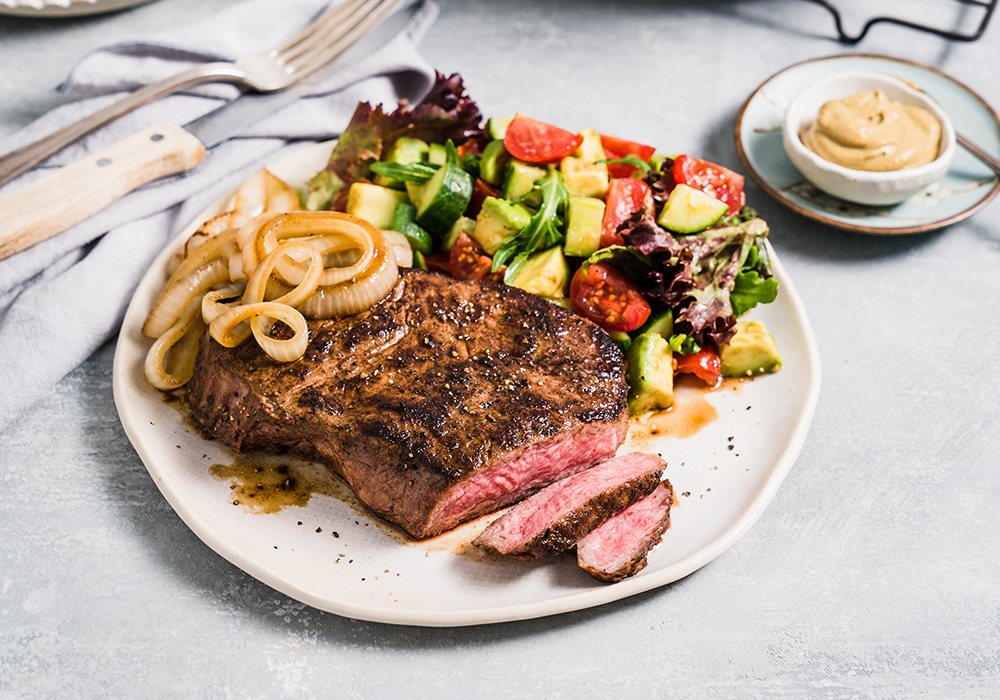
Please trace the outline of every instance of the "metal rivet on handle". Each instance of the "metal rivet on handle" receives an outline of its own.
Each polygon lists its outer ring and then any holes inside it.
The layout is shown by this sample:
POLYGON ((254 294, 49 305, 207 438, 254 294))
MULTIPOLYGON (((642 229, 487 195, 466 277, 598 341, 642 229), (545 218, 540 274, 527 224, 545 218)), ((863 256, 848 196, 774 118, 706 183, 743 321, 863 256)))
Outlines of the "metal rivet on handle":
POLYGON ((104 167, 110 165, 112 162, 112 160, 108 158, 102 158, 96 161, 96 165, 100 167, 104 167))
POLYGON ((150 140, 155 142, 160 141, 164 139, 164 136, 161 134, 155 134, 150 137, 150 140))

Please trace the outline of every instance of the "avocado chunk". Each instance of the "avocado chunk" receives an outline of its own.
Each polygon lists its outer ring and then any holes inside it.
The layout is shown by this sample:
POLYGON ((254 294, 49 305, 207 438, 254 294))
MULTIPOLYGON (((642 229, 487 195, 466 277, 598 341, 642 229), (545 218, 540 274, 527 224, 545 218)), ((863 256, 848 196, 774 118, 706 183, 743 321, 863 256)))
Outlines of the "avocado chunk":
POLYGON ((523 205, 507 201, 496 197, 488 196, 484 200, 480 211, 476 219, 475 228, 471 235, 488 253, 494 253, 501 242, 522 229, 530 222, 531 214, 523 205))
POLYGON ((737 321, 734 335, 728 344, 720 345, 721 372, 724 377, 748 377, 778 371, 782 365, 774 340, 761 321, 737 321))
POLYGON ((570 278, 570 272, 561 247, 557 245, 530 256, 515 274, 512 279, 508 281, 509 286, 516 287, 528 292, 551 298, 565 298, 570 278))
POLYGON ((575 153, 562 159, 560 163, 560 169, 567 189, 571 196, 578 196, 604 198, 609 184, 609 175, 604 152, 600 137, 594 129, 588 128, 578 132, 584 139, 575 153))
MULTIPOLYGON (((400 137, 392 146, 386 155, 381 159, 385 162, 390 162, 404 164, 418 163, 428 161, 429 145, 422 140, 410 137, 400 137)), ((404 181, 395 180, 387 176, 376 175, 373 182, 378 185, 395 189, 404 189, 404 181)))
POLYGON ((671 192, 666 204, 657 220, 658 224, 671 231, 682 233, 691 233, 703 230, 720 220, 728 210, 728 205, 713 196, 684 184, 677 184, 671 192))
POLYGON ((356 181, 351 185, 346 206, 346 213, 354 215, 367 221, 377 228, 382 229, 391 229, 397 203, 409 203, 406 193, 366 182, 356 181))
POLYGON ((673 379, 674 373, 672 353, 666 339, 657 333, 644 333, 633 339, 628 348, 626 378, 629 387, 627 401, 629 415, 637 415, 645 412, 669 408, 673 402, 673 379))
POLYGON ((535 208, 541 206, 541 192, 535 188, 534 182, 547 176, 547 171, 519 160, 511 158, 507 165, 501 191, 504 198, 508 200, 515 201, 523 199, 525 205, 535 208))
POLYGON ((491 185, 500 185, 504 178, 506 166, 510 159, 510 155, 507 151, 502 140, 494 140, 489 142, 483 150, 482 158, 480 162, 480 178, 491 185))
POLYGON ((602 230, 602 224, 605 212, 605 204, 602 200, 592 197, 570 196, 567 212, 567 224, 565 248, 566 255, 584 257, 588 257, 599 249, 602 230))

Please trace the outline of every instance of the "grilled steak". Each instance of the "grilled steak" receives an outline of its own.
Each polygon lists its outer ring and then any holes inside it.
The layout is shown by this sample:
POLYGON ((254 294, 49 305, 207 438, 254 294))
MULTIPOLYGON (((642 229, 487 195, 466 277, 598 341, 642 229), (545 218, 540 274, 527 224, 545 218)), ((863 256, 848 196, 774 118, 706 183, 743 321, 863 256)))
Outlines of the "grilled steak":
POLYGON ((367 507, 418 539, 432 536, 485 513, 501 508, 552 482, 582 470, 614 454, 628 429, 622 353, 608 335, 591 323, 539 297, 499 283, 455 279, 416 270, 401 270, 401 280, 387 297, 367 311, 348 317, 310 322, 310 342, 303 358, 285 364, 271 360, 251 341, 230 350, 203 336, 195 370, 186 397, 195 417, 208 432, 236 450, 284 451, 323 461, 344 477, 367 507))
POLYGON ((675 497, 670 483, 665 480, 652 494, 638 501, 581 539, 577 544, 578 565, 597 579, 608 582, 616 582, 635 574, 646 566, 648 553, 658 543, 669 526, 671 508, 675 497))
POLYGON ((473 543, 519 559, 533 559, 556 554, 574 546, 579 539, 639 499, 653 492, 659 483, 665 463, 654 455, 633 453, 611 459, 551 485, 516 505, 495 521, 473 543))

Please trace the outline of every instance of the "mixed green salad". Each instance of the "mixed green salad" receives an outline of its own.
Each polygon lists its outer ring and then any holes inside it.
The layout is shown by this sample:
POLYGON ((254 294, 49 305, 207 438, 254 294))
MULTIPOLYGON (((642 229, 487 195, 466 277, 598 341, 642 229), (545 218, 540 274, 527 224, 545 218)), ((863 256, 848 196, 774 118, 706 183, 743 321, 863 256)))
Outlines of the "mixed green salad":
POLYGON ((460 75, 439 76, 432 90, 418 106, 403 104, 389 113, 363 102, 340 138, 325 169, 310 180, 301 196, 308 209, 346 211, 405 237, 413 251, 415 266, 461 278, 498 280, 571 308, 606 330, 626 352, 630 414, 670 407, 675 373, 691 373, 714 387, 724 376, 750 376, 776 371, 782 365, 773 340, 762 323, 738 320, 754 306, 775 300, 777 288, 764 242, 769 228, 745 202, 742 176, 726 168, 685 154, 664 156, 653 147, 585 129, 576 133, 524 116, 484 119, 477 105, 465 93, 460 75))

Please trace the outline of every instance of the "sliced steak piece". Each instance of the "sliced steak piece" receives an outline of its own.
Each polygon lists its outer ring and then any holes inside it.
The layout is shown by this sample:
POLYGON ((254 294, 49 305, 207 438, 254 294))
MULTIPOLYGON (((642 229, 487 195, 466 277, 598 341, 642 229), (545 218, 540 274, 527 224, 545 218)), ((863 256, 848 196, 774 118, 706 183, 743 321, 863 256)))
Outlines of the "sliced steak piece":
POLYGON ((513 507, 484 530, 473 544, 521 559, 533 559, 556 554, 574 546, 579 539, 639 499, 653 492, 659 483, 665 464, 660 458, 649 454, 632 453, 604 461, 588 470, 562 480, 549 486, 513 507))
POLYGON ((579 540, 577 544, 578 565, 600 581, 616 582, 633 575, 645 567, 649 551, 660 542, 670 523, 670 512, 674 499, 673 488, 665 479, 653 493, 636 502, 579 540))
POLYGON ((197 421, 210 433, 237 451, 287 451, 325 462, 344 477, 367 507, 416 538, 425 538, 515 502, 547 484, 588 467, 615 453, 628 429, 622 353, 606 333, 588 321, 537 296, 498 283, 456 279, 416 270, 405 270, 391 294, 369 310, 350 317, 310 322, 310 343, 302 359, 285 364, 272 361, 251 341, 229 350, 204 336, 186 398, 197 421))

